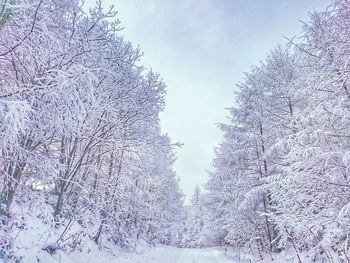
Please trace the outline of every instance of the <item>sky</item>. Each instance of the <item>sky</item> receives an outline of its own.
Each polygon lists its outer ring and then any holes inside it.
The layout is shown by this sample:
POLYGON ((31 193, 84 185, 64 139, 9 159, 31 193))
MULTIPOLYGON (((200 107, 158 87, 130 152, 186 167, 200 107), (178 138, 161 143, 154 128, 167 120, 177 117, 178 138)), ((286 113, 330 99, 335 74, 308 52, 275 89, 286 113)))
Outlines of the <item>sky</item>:
MULTIPOLYGON (((160 118, 163 132, 168 133, 174 142, 180 142, 184 144, 177 152, 177 160, 174 168, 180 178, 180 184, 188 203, 196 185, 202 186, 208 179, 208 171, 212 170, 212 161, 214 157, 214 147, 218 146, 222 138, 222 132, 217 128, 217 123, 228 123, 228 113, 226 109, 234 104, 236 85, 243 78, 243 73, 249 71, 252 65, 259 64, 274 46, 286 43, 285 37, 289 38, 300 35, 302 25, 301 21, 308 21, 308 11, 325 9, 330 2, 325 0, 102 0, 105 6, 114 5, 118 13, 118 18, 124 28, 122 32, 126 40, 141 48, 144 53, 141 64, 160 74, 167 86, 166 107, 160 118)), ((89 5, 94 0, 87 0, 89 5)))

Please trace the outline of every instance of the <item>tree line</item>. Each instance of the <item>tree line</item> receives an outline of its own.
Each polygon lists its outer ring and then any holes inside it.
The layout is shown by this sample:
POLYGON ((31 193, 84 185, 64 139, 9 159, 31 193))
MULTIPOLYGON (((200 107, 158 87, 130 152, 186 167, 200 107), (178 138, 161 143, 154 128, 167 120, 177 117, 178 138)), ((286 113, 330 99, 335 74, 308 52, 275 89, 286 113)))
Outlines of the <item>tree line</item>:
POLYGON ((224 134, 223 142, 216 148, 216 156, 213 162, 213 169, 201 199, 202 218, 209 216, 195 231, 202 233, 200 245, 230 245, 236 248, 244 248, 259 258, 273 258, 274 253, 284 251, 292 251, 296 262, 302 262, 302 254, 309 254, 312 260, 319 262, 350 262, 349 248, 350 163, 350 94, 349 69, 350 3, 345 0, 335 0, 324 12, 310 12, 308 23, 303 23, 302 36, 288 40, 288 45, 278 46, 258 65, 253 67, 238 85, 235 104, 229 110, 229 123, 218 125, 224 134))
POLYGON ((87 12, 81 0, 19 0, 15 1, 4 1, 0 7, 0 199, 1 231, 5 231, 0 240, 0 249, 9 250, 13 237, 10 233, 20 221, 25 221, 27 217, 19 217, 17 210, 39 207, 34 214, 53 227, 66 227, 53 247, 60 248, 73 241, 66 236, 72 225, 79 224, 86 234, 99 245, 107 240, 121 246, 131 247, 138 240, 143 239, 150 243, 159 242, 170 245, 176 238, 176 225, 181 214, 183 197, 178 184, 178 179, 173 169, 175 144, 160 131, 159 114, 164 108, 165 85, 158 74, 143 67, 140 62, 142 52, 122 37, 120 24, 116 17, 117 12, 112 8, 104 10, 100 1, 87 12))

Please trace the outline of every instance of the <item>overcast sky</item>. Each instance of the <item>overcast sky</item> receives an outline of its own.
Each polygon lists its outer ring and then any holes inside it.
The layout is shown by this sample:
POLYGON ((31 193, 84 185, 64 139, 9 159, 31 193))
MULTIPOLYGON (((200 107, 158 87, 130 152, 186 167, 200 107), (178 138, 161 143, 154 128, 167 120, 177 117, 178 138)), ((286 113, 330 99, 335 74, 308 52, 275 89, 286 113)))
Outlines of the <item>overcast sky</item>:
POLYGON ((166 110, 161 116, 162 130, 169 134, 173 141, 185 143, 177 152, 176 172, 181 179, 181 186, 189 201, 195 186, 204 184, 208 177, 206 170, 211 170, 211 165, 214 154, 214 147, 220 143, 222 135, 215 123, 227 122, 225 108, 233 105, 235 84, 242 79, 243 72, 249 71, 251 65, 259 63, 276 44, 285 43, 284 36, 291 37, 300 35, 302 23, 298 20, 308 21, 308 11, 323 10, 330 2, 323 0, 104 0, 105 5, 115 5, 119 13, 118 17, 125 28, 122 32, 126 39, 141 47, 144 53, 142 64, 160 73, 167 86, 166 110))

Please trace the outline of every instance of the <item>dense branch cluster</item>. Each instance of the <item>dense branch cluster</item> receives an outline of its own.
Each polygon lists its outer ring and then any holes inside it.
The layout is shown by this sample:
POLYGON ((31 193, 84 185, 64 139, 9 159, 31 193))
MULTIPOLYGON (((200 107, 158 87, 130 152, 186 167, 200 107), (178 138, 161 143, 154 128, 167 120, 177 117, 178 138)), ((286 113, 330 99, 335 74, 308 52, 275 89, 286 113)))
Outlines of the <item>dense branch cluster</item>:
POLYGON ((212 232, 209 240, 213 245, 226 244, 248 249, 261 257, 270 257, 275 252, 283 250, 293 251, 297 261, 301 261, 300 253, 311 253, 316 261, 321 262, 323 258, 329 262, 338 259, 345 262, 350 262, 349 246, 350 220, 350 151, 350 63, 350 3, 345 0, 335 0, 327 11, 310 13, 310 21, 303 26, 303 34, 297 41, 291 40, 287 47, 276 47, 261 64, 252 68, 239 85, 236 104, 230 110, 230 123, 219 125, 224 133, 224 140, 216 150, 214 165, 203 201, 210 213, 209 228, 212 232))
POLYGON ((164 108, 165 85, 156 73, 144 69, 139 63, 141 53, 121 37, 118 21, 111 22, 117 13, 112 9, 104 11, 100 2, 86 14, 83 9, 83 0, 19 0, 5 2, 0 8, 0 174, 1 183, 0 196, 1 231, 5 231, 0 240, 0 249, 8 249, 12 239, 11 231, 29 214, 40 215, 43 221, 57 228, 64 225, 64 231, 57 241, 54 247, 65 246, 63 240, 73 241, 67 235, 71 226, 77 224, 98 244, 107 239, 119 245, 131 246, 138 238, 150 242, 173 243, 176 237, 175 227, 182 209, 182 195, 179 189, 178 180, 172 168, 174 160, 173 145, 168 137, 160 133, 159 114, 164 108))

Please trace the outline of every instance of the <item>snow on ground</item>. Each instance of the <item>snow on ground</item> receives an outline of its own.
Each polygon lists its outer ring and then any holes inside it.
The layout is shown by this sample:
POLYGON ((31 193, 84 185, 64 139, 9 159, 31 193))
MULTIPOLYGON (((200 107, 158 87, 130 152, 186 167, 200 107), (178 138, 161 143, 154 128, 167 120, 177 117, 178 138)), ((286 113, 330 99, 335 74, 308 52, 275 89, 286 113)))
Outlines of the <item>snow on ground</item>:
MULTIPOLYGON (((243 263, 258 262, 258 260, 256 258, 250 257, 250 261, 248 255, 241 255, 239 260, 237 255, 232 250, 227 257, 221 248, 203 248, 199 249, 191 248, 179 248, 168 246, 157 246, 155 249, 144 245, 141 252, 130 252, 118 250, 113 254, 100 250, 96 247, 90 246, 91 251, 89 253, 83 252, 73 252, 68 255, 61 251, 58 252, 52 256, 44 251, 38 251, 32 254, 28 253, 27 256, 22 259, 21 263, 31 263, 35 262, 50 263, 134 263, 243 263)), ((282 254, 280 255, 275 255, 273 262, 280 263, 290 262, 291 263, 299 262, 295 256, 282 254)), ((302 262, 313 262, 308 258, 302 257, 302 262)), ((259 262, 263 263, 272 262, 270 258, 265 258, 265 260, 259 262)))
POLYGON ((42 214, 44 210, 40 209, 36 210, 24 211, 17 208, 14 214, 15 218, 21 218, 25 219, 15 227, 1 234, 12 237, 12 252, 17 258, 21 258, 21 263, 34 263, 36 262, 45 263, 141 263, 231 263, 235 262, 225 256, 223 249, 217 248, 194 249, 184 248, 179 248, 168 246, 158 245, 154 247, 145 243, 139 242, 135 250, 124 250, 117 246, 106 241, 102 244, 103 248, 99 247, 88 235, 89 230, 81 231, 84 229, 76 223, 71 226, 64 238, 70 241, 76 237, 79 237, 75 250, 69 246, 65 246, 65 251, 58 249, 50 255, 45 249, 49 246, 55 244, 59 239, 65 227, 64 225, 57 228, 48 223, 44 223, 41 219, 35 216, 40 211, 43 218, 48 217, 42 214))
MULTIPOLYGON (((57 228, 47 222, 45 223, 36 215, 40 212, 42 218, 50 218, 42 213, 47 210, 37 209, 39 210, 32 209, 24 211, 17 208, 14 217, 19 218, 23 217, 24 221, 19 222, 16 227, 5 232, 0 232, 0 236, 8 235, 12 237, 12 254, 21 259, 20 263, 97 263, 179 263, 239 263, 258 262, 258 256, 250 256, 247 250, 239 253, 231 248, 227 248, 227 257, 224 248, 204 248, 200 249, 180 248, 158 245, 154 247, 139 241, 135 250, 126 250, 104 240, 101 249, 90 237, 89 232, 95 233, 96 230, 83 229, 79 224, 73 224, 68 230, 63 239, 70 241, 76 237, 78 241, 74 249, 69 246, 64 246, 65 251, 58 249, 51 255, 44 249, 51 245, 56 243, 62 235, 65 225, 57 228)), ((274 255, 274 262, 288 262, 293 263, 298 261, 294 253, 282 253, 278 255, 274 255)), ((264 261, 259 262, 264 263, 271 262, 271 258, 265 254, 264 261)), ((311 262, 311 259, 303 257, 302 262, 311 262)))
POLYGON ((224 256, 221 251, 217 250, 213 248, 197 249, 193 249, 166 247, 159 247, 152 252, 153 256, 147 261, 138 261, 140 262, 160 263, 164 262, 171 263, 232 263, 232 260, 224 256))
MULTIPOLYGON (((95 262, 104 263, 233 263, 233 261, 228 258, 220 251, 212 248, 198 249, 190 249, 160 246, 156 248, 152 248, 143 254, 122 252, 118 255, 114 256, 109 255, 102 252, 86 254, 78 253, 73 253, 68 255, 60 253, 53 257, 48 255, 42 258, 40 262, 51 263, 63 262, 64 263, 97 263, 95 262)), ((31 261, 23 261, 27 263, 31 261)))

